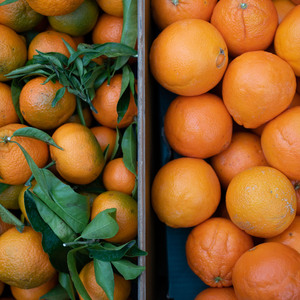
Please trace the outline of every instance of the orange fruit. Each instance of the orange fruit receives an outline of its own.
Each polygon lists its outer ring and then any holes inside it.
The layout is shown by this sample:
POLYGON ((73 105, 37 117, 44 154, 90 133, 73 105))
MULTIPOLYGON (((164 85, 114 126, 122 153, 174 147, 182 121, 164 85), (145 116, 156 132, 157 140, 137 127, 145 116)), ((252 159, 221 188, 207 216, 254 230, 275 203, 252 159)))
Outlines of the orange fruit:
MULTIPOLYGON (((31 171, 23 154, 21 150, 18 145, 14 143, 5 142, 0 144, 0 158, 1 162, 0 167, 0 182, 12 185, 17 185, 24 184, 28 180, 31 175, 31 171)), ((27 152, 35 162, 37 166, 41 168, 45 166, 48 160, 49 154, 49 150, 47 144, 41 141, 32 138, 24 137, 13 137, 12 140, 18 142, 27 152)), ((8 138, 18 129, 23 128, 28 126, 20 124, 10 124, 0 128, 0 140, 8 138)))
POLYGON ((277 55, 283 59, 288 62, 295 72, 296 76, 300 76, 300 39, 299 35, 300 27, 300 6, 297 5, 287 14, 283 21, 279 25, 275 35, 274 42, 275 51, 277 55))
POLYGON ((300 4, 300 0, 291 0, 294 4, 299 5, 300 4))
POLYGON ((291 67, 285 61, 274 54, 263 51, 253 51, 242 54, 236 58, 230 63, 224 76, 222 89, 223 101, 229 112, 237 123, 247 128, 256 128, 277 116, 289 106, 293 99, 296 89, 296 81, 294 73, 291 67))
POLYGON ((0 50, 1 54, 0 59, 0 82, 9 80, 5 75, 18 68, 23 66, 27 60, 27 50, 25 42, 15 31, 8 27, 0 24, 0 50))
POLYGON ((11 123, 15 123, 19 122, 19 119, 14 107, 12 99, 11 90, 10 86, 4 83, 0 82, 0 127, 11 123))
POLYGON ((97 2, 101 9, 107 14, 118 17, 123 17, 123 1, 121 0, 97 0, 97 2))
POLYGON ((24 289, 13 286, 10 286, 11 292, 15 299, 18 300, 34 300, 47 299, 41 296, 43 296, 51 290, 57 285, 57 276, 54 276, 53 278, 37 287, 29 289, 24 289))
POLYGON ((1 271, 0 276, 0 280, 6 284, 22 288, 30 289, 39 286, 52 278, 56 273, 56 271, 51 264, 47 253, 44 252, 42 245, 42 237, 41 233, 34 231, 30 226, 25 226, 23 232, 21 233, 14 227, 8 230, 0 236, 0 265, 1 271))
MULTIPOLYGON (((4 222, 1 218, 0 216, 0 236, 9 229, 13 227, 14 225, 4 222)), ((1 292, 0 294, 1 296, 1 292)))
POLYGON ((109 42, 121 43, 122 30, 123 28, 123 18, 114 16, 104 13, 99 17, 97 22, 93 30, 92 35, 92 40, 94 44, 103 44, 109 42))
MULTIPOLYGON (((93 118, 90 108, 87 107, 82 110, 83 114, 83 117, 85 121, 85 125, 88 127, 92 126, 93 118)), ((81 123, 78 113, 76 111, 67 119, 66 123, 81 123)))
POLYGON ((106 239, 108 241, 114 243, 125 243, 135 238, 137 234, 138 221, 137 218, 137 202, 130 196, 124 193, 116 191, 107 191, 102 193, 93 201, 91 213, 91 220, 95 218, 98 213, 107 209, 112 208, 116 208, 116 220, 119 226, 119 231, 114 237, 106 239))
POLYGON ((95 1, 96 0, 85 0, 76 10, 70 13, 62 15, 56 16, 49 16, 48 20, 53 29, 57 31, 66 33, 72 36, 81 36, 85 35, 91 31, 95 25, 97 21, 99 13, 99 7, 95 1))
POLYGON ((186 243, 186 256, 188 264, 192 271, 207 285, 213 287, 226 287, 232 285, 232 270, 234 265, 237 260, 244 252, 253 247, 253 242, 251 237, 235 225, 230 220, 223 218, 209 218, 209 219, 198 225, 189 233, 186 243), (231 249, 226 251, 225 249, 231 249))
POLYGON ((300 299, 300 254, 295 250, 280 243, 270 242, 260 244, 246 252, 241 256, 234 266, 232 279, 234 288, 236 295, 239 300, 253 300, 262 299, 266 300, 277 299, 300 299))
POLYGON ((276 169, 266 166, 257 166, 243 171, 236 175, 230 182, 226 192, 226 205, 230 218, 236 225, 249 234, 258 237, 265 238, 269 238, 277 235, 284 231, 291 224, 295 217, 296 213, 296 194, 293 186, 288 178, 282 173, 276 169))
POLYGON ((187 158, 183 157, 170 161, 159 169, 152 184, 152 189, 151 196, 152 206, 158 217, 161 221, 171 227, 190 227, 195 226, 209 218, 215 211, 220 201, 221 194, 220 183, 212 167, 202 159, 192 158, 187 158))
POLYGON ((92 102, 93 105, 98 112, 91 111, 94 117, 101 125, 114 129, 117 127, 122 128, 126 127, 132 123, 137 114, 137 107, 132 93, 130 93, 130 99, 128 108, 122 120, 118 124, 118 119, 117 106, 121 92, 122 78, 122 74, 115 74, 110 80, 109 86, 107 80, 96 90, 96 94, 92 102))
POLYGON ((206 21, 209 21, 212 14, 214 8, 217 2, 217 0, 200 1, 196 0, 183 1, 173 0, 172 1, 166 0, 163 1, 159 0, 151 0, 151 10, 154 21, 159 28, 163 29, 169 25, 179 20, 186 19, 202 19, 206 21))
POLYGON ((295 5, 292 1, 288 0, 273 0, 273 4, 274 4, 277 11, 278 17, 278 23, 280 24, 284 18, 288 13, 291 10, 295 7, 295 5))
POLYGON ((27 123, 34 127, 45 130, 55 129, 65 122, 74 113, 76 106, 76 97, 66 90, 63 97, 58 101, 54 107, 51 107, 56 94, 59 89, 63 88, 63 85, 57 81, 54 84, 51 80, 45 84, 43 84, 46 79, 45 77, 37 77, 27 82, 21 91, 19 99, 20 110, 27 123))
POLYGON ((151 72, 158 83, 168 90, 179 95, 188 96, 196 96, 207 92, 218 84, 224 73, 228 63, 228 56, 226 44, 221 34, 213 25, 206 21, 199 19, 186 19, 175 22, 164 29, 156 38, 152 44, 149 55, 151 72))
POLYGON ((63 41, 63 38, 74 50, 78 49, 73 39, 68 35, 64 33, 58 32, 52 30, 48 30, 40 33, 35 36, 30 43, 28 49, 28 58, 29 60, 33 58, 33 56, 38 54, 36 50, 46 53, 49 52, 57 52, 62 54, 68 57, 70 56, 70 54, 65 45, 63 41))
POLYGON ((200 158, 206 158, 214 155, 226 149, 230 143, 232 135, 232 119, 227 110, 222 100, 217 95, 206 93, 199 96, 179 96, 174 99, 169 106, 165 115, 164 122, 164 130, 167 140, 171 147, 178 153, 185 156, 200 158))
POLYGON ((272 1, 270 0, 249 0, 245 1, 235 0, 221 0, 216 4, 211 17, 211 22, 221 33, 228 47, 228 50, 231 55, 236 56, 249 51, 264 50, 272 43, 278 23, 278 17, 276 9, 272 1))
POLYGON ((198 294, 194 300, 237 300, 234 290, 232 287, 228 287, 226 288, 207 288, 198 294))
MULTIPOLYGON (((98 299, 109 300, 105 293, 103 289, 97 284, 95 276, 94 263, 91 261, 83 267, 79 275, 82 282, 89 295, 93 299, 98 299)), ((121 276, 115 273, 114 274, 114 300, 127 300, 130 294, 131 288, 131 282, 128 280, 126 280, 121 276)), ((79 295, 80 300, 84 299, 79 295)))
POLYGON ((300 216, 296 216, 295 218, 289 227, 284 231, 280 234, 272 238, 266 239, 266 242, 277 242, 282 243, 296 250, 300 255, 300 216))
POLYGON ((211 164, 217 174, 220 181, 223 187, 226 188, 234 176, 242 171, 255 166, 266 166, 267 164, 266 160, 263 153, 260 141, 260 138, 256 135, 249 132, 235 132, 233 134, 231 142, 228 148, 216 155, 211 158, 211 164))
POLYGON ((88 184, 95 180, 100 174, 104 166, 104 158, 99 144, 90 129, 78 123, 67 123, 57 128, 52 137, 56 144, 63 148, 63 151, 53 146, 50 146, 50 151, 51 157, 56 163, 56 169, 63 178, 69 182, 77 184, 88 184))
POLYGON ((264 154, 269 165, 279 170, 291 179, 300 180, 300 155, 298 150, 300 143, 300 123, 299 119, 300 113, 300 107, 296 106, 287 110, 271 121, 266 125, 262 133, 261 139, 261 143, 264 154))
POLYGON ((85 0, 69 0, 65 1, 57 0, 26 0, 31 7, 32 9, 41 14, 47 16, 51 16, 64 15, 70 13, 78 8, 84 1, 85 0))
POLYGON ((11 185, 0 194, 0 204, 2 205, 7 209, 19 209, 18 200, 19 195, 22 190, 23 186, 24 185, 11 185))
POLYGON ((95 126, 97 127, 92 127, 91 130, 95 136, 103 152, 107 147, 108 145, 107 155, 107 159, 110 159, 111 156, 114 148, 115 146, 117 135, 116 130, 103 126, 95 126))
POLYGON ((107 163, 103 171, 102 178, 104 186, 107 190, 117 191, 122 192, 126 194, 131 195, 133 190, 135 186, 135 181, 136 177, 132 172, 127 169, 125 165, 122 156, 121 158, 117 158, 112 160, 107 163))

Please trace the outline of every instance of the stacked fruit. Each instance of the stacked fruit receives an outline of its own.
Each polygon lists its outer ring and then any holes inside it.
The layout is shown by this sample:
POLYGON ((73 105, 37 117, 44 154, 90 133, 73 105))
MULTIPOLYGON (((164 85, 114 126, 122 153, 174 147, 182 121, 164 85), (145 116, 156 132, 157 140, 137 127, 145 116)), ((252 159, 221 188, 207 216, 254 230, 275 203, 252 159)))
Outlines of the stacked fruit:
POLYGON ((11 292, 15 299, 92 299, 128 299, 131 293, 131 281, 139 276, 145 267, 136 265, 136 257, 147 254, 137 247, 137 154, 136 127, 137 109, 136 78, 137 2, 129 0, 106 1, 96 0, 2 0, 0 7, 0 215, 0 273, 1 291, 8 296, 11 292))
POLYGON ((159 219, 167 225, 174 228, 193 227, 186 241, 186 259, 191 269, 209 288, 200 293, 196 299, 237 299, 241 300, 274 299, 300 299, 300 238, 299 234, 300 210, 299 186, 300 176, 300 79, 300 5, 298 0, 253 0, 161 1, 151 0, 153 19, 161 31, 153 42, 150 51, 150 68, 154 77, 162 87, 173 93, 173 98, 164 117, 164 133, 169 146, 174 150, 176 158, 166 163, 155 176, 152 187, 152 205, 159 219))

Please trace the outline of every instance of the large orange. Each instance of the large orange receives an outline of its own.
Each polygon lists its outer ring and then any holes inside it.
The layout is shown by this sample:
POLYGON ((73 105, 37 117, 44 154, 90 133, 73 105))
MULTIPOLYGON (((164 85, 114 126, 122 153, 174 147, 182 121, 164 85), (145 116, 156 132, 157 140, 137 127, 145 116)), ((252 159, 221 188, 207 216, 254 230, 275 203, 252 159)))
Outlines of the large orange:
POLYGON ((216 155, 211 159, 211 163, 218 176, 219 179, 223 187, 226 188, 234 176, 242 171, 255 166, 266 166, 267 164, 266 160, 263 153, 259 137, 253 133, 245 132, 235 132, 232 137, 231 143, 227 149, 216 155))
POLYGON ((223 100, 229 112, 237 123, 247 128, 256 128, 277 116, 289 106, 293 99, 296 89, 296 79, 293 70, 285 61, 274 54, 264 51, 252 51, 243 54, 234 59, 229 65, 225 74, 222 88, 223 100))
POLYGON ((253 246, 253 242, 251 237, 235 225, 230 220, 223 218, 209 218, 209 219, 198 225, 189 233, 186 243, 186 257, 189 266, 196 275, 207 285, 213 287, 227 287, 232 285, 232 270, 235 263, 242 254, 253 246), (229 249, 226 251, 223 249, 229 249))
POLYGON ((218 0, 209 0, 205 1, 191 0, 185 1, 179 0, 151 0, 151 10, 153 18, 157 26, 161 29, 163 29, 176 21, 183 19, 202 19, 206 21, 209 21, 212 14, 214 8, 218 0))
POLYGON ((123 1, 121 0, 97 0, 97 2, 102 10, 106 13, 110 15, 118 17, 122 17, 123 15, 123 1))
POLYGON ((261 141, 262 148, 267 161, 273 167, 278 169, 291 179, 300 180, 300 155, 299 151, 300 141, 300 107, 296 106, 287 110, 267 124, 262 132, 261 141))
POLYGON ((167 27, 157 36, 152 45, 150 51, 150 63, 151 71, 156 80, 165 88, 179 95, 190 96, 200 95, 207 92, 215 86, 221 79, 224 73, 228 63, 228 56, 226 43, 218 30, 208 22, 200 19, 186 19, 175 22, 167 27))
POLYGON ((100 175, 105 163, 102 151, 99 144, 90 129, 78 123, 67 123, 57 128, 52 137, 53 139, 63 150, 61 150, 53 146, 50 146, 50 151, 51 157, 56 163, 56 168, 60 175, 66 180, 72 183, 79 184, 87 184, 92 182, 100 175))
POLYGON ((300 5, 296 5, 286 16, 278 27, 274 40, 274 45, 276 54, 289 63, 297 76, 300 76, 300 34, 299 36, 300 28, 300 5))
MULTIPOLYGON (((31 175, 31 171, 25 158, 21 150, 17 144, 8 142, 0 143, 0 162, 1 160, 0 169, 0 182, 13 185, 17 185, 24 184, 28 180, 31 175)), ((24 137, 13 137, 12 140, 17 142, 23 146, 27 152, 39 167, 44 167, 48 160, 49 154, 49 150, 47 144, 41 141, 32 138, 24 137)), ((28 126, 20 124, 10 124, 0 128, 0 140, 8 138, 18 129, 23 128, 28 126)))
POLYGON ((292 1, 288 0, 273 0, 273 4, 274 4, 277 11, 278 17, 278 23, 280 24, 284 18, 288 13, 291 10, 295 7, 295 5, 292 1))
POLYGON ((47 253, 44 252, 42 245, 42 237, 41 233, 34 231, 30 226, 26 226, 21 234, 15 227, 8 230, 0 236, 0 266, 1 270, 0 275, 0 280, 7 284, 21 288, 28 288, 26 289, 37 287, 51 279, 56 273, 56 271, 51 264, 47 253))
POLYGON ((289 179, 282 173, 276 169, 265 166, 257 166, 243 171, 236 175, 231 181, 226 192, 226 206, 231 220, 239 227, 251 235, 264 238, 274 237, 282 232, 291 224, 295 217, 296 213, 296 196, 294 188, 289 179))
POLYGON ((208 163, 201 159, 193 158, 179 158, 169 162, 159 169, 155 177, 152 186, 152 206, 159 219, 170 227, 190 227, 195 226, 209 218, 215 211, 220 201, 221 194, 220 183, 213 169, 208 163))
POLYGON ((173 149, 178 153, 185 156, 200 158, 206 158, 215 155, 224 150, 229 146, 232 134, 232 119, 227 110, 222 100, 217 95, 206 93, 199 96, 179 96, 172 101, 167 110, 164 120, 164 131, 168 142, 173 149))
POLYGON ((232 287, 228 287, 226 288, 207 288, 198 294, 194 300, 237 300, 234 290, 232 287))
POLYGON ((14 107, 12 99, 11 90, 10 86, 4 83, 0 82, 0 127, 11 123, 15 123, 19 122, 19 119, 14 107))
POLYGON ((300 254, 295 250, 287 246, 280 243, 271 242, 269 243, 263 243, 251 249, 243 254, 236 263, 233 270, 233 284, 236 295, 239 300, 256 300, 261 299, 265 300, 284 299, 300 299, 300 254))
POLYGON ((211 18, 211 22, 222 34, 228 47, 229 53, 234 56, 236 56, 249 51, 264 50, 272 43, 278 23, 278 17, 276 9, 272 1, 270 0, 246 0, 242 1, 238 0, 220 0, 215 7, 211 18))
POLYGON ((27 50, 25 42, 15 31, 8 27, 0 24, 0 54, 1 52, 0 59, 0 81, 5 81, 10 80, 4 76, 14 70, 18 68, 23 66, 26 62, 27 58, 27 50))

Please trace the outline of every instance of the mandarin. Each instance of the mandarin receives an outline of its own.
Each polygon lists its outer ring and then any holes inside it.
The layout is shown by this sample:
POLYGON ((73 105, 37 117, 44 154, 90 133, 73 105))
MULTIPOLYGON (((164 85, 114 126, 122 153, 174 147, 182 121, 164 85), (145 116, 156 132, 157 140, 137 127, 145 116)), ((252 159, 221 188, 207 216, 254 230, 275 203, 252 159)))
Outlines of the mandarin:
MULTIPOLYGON (((85 122, 85 126, 86 126, 90 128, 91 124, 92 126, 93 121, 93 117, 91 111, 89 107, 85 107, 82 111, 83 117, 85 122)), ((67 120, 66 123, 79 123, 81 124, 80 118, 78 114, 79 113, 75 111, 67 120)))
POLYGON ((202 291, 198 294, 194 300, 237 300, 234 290, 232 287, 229 287, 225 288, 207 288, 202 291))
POLYGON ((23 185, 11 185, 1 193, 0 194, 0 204, 4 206, 7 209, 19 209, 18 200, 19 195, 23 188, 23 185))
POLYGON ((295 5, 292 1, 288 0, 272 0, 275 7, 277 11, 278 17, 278 23, 280 24, 284 18, 288 13, 291 10, 295 7, 295 5))
POLYGON ((113 16, 119 17, 123 17, 123 1, 121 0, 97 0, 97 2, 101 9, 106 13, 113 16))

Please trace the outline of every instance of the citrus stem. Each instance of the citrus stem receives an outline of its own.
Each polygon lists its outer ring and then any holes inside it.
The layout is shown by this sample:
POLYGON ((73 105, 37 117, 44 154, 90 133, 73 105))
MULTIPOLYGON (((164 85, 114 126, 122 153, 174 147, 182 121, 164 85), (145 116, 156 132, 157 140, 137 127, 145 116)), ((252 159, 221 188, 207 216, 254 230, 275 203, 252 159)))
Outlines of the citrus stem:
POLYGON ((172 0, 172 2, 176 7, 179 3, 179 0, 172 0))
POLYGON ((63 243, 63 246, 66 247, 74 245, 85 245, 94 243, 97 240, 92 239, 92 240, 81 241, 77 241, 65 243, 63 243))
POLYGON ((300 188, 300 183, 299 183, 295 185, 294 189, 297 190, 300 188))
POLYGON ((247 3, 242 2, 240 5, 240 6, 242 9, 246 9, 248 5, 247 4, 247 3))
POLYGON ((218 277, 215 277, 214 281, 217 283, 223 280, 222 279, 220 276, 216 276, 218 277))
POLYGON ((3 136, 5 137, 1 137, 1 141, 0 142, 3 143, 7 143, 11 141, 11 137, 7 136, 3 136))
POLYGON ((81 123, 82 125, 86 126, 85 120, 83 114, 82 108, 81 101, 79 97, 76 97, 77 108, 77 112, 81 123))

